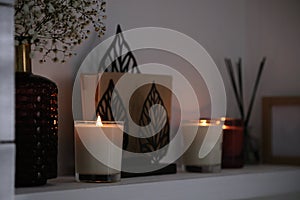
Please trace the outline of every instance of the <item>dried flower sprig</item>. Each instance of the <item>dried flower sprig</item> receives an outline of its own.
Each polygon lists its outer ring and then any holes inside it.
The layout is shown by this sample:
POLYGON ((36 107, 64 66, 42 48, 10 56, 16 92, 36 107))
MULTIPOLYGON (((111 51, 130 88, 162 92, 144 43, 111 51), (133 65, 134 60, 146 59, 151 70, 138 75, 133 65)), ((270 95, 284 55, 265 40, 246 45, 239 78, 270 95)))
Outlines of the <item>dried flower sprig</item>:
POLYGON ((17 0, 15 3, 15 41, 16 45, 24 43, 30 43, 34 45, 34 50, 42 53, 43 55, 39 62, 46 62, 46 58, 51 58, 55 62, 60 61, 65 62, 67 58, 73 55, 74 46, 78 45, 89 36, 91 26, 97 32, 99 37, 103 36, 106 29, 105 25, 102 21, 107 17, 104 15, 106 2, 103 0, 17 0))

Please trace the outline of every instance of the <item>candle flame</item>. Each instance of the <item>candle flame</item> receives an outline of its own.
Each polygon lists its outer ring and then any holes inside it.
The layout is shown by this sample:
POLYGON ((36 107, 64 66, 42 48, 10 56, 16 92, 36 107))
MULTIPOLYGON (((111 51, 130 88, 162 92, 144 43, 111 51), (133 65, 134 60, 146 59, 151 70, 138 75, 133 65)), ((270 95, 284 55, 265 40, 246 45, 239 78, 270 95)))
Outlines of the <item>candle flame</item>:
POLYGON ((199 121, 199 125, 202 126, 211 126, 220 125, 221 123, 221 121, 219 120, 210 120, 202 119, 199 121))
POLYGON ((200 121, 199 125, 202 126, 208 126, 207 120, 200 120, 200 121))
POLYGON ((98 127, 103 126, 100 116, 98 116, 97 119, 96 126, 98 127))

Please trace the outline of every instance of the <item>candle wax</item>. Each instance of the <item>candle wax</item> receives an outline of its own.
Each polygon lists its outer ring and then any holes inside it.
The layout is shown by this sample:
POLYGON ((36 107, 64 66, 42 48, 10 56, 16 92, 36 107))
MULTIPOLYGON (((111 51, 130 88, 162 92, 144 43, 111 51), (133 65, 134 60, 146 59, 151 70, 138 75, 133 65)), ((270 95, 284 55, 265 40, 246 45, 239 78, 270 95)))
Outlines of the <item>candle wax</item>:
POLYGON ((221 157, 222 151, 221 147, 222 141, 222 136, 221 132, 222 132, 221 126, 209 124, 207 124, 203 126, 203 124, 185 124, 187 125, 183 125, 182 129, 184 137, 184 142, 191 141, 192 139, 192 134, 189 134, 194 131, 198 128, 197 133, 192 143, 184 154, 183 159, 184 165, 195 166, 202 166, 219 165, 221 162, 221 157), (205 149, 208 143, 211 143, 208 145, 214 145, 211 151, 203 158, 199 158, 199 152, 201 147, 205 149), (206 144, 203 144, 206 134, 216 134, 221 136, 219 137, 218 137, 217 141, 208 140, 207 139, 206 144), (210 131, 208 133, 208 129, 209 127, 210 131))
POLYGON ((117 124, 105 124, 101 127, 97 127, 96 124, 84 123, 75 123, 75 153, 76 173, 81 174, 90 174, 97 175, 114 174, 119 173, 121 169, 122 152, 123 130, 119 128, 117 124))

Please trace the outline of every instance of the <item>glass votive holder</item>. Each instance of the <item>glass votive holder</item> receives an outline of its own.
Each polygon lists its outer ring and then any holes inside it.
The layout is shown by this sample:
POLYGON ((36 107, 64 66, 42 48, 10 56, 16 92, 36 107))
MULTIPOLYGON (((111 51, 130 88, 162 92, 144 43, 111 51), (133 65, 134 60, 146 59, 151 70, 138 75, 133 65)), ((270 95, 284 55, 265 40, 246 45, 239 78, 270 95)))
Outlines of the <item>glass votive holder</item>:
POLYGON ((243 148, 244 141, 243 137, 244 131, 243 121, 241 119, 229 118, 225 118, 221 120, 225 121, 224 122, 223 129, 223 134, 222 155, 222 168, 239 168, 243 167, 244 163, 243 148))
POLYGON ((195 121, 190 121, 182 125, 182 132, 185 145, 189 145, 186 151, 183 155, 183 164, 186 171, 193 172, 220 172, 221 170, 222 141, 222 126, 220 120, 202 119, 195 121), (193 140, 189 137, 193 137, 193 134, 190 133, 197 131, 195 138, 193 140), (200 151, 205 152, 204 155, 200 153, 200 151), (187 144, 187 142, 191 142, 191 145, 187 144))
POLYGON ((120 173, 121 169, 122 154, 123 132, 123 122, 114 122, 104 121, 100 124, 96 123, 96 121, 75 121, 74 125, 75 143, 75 173, 76 181, 81 182, 115 182, 120 181, 121 177, 120 173))

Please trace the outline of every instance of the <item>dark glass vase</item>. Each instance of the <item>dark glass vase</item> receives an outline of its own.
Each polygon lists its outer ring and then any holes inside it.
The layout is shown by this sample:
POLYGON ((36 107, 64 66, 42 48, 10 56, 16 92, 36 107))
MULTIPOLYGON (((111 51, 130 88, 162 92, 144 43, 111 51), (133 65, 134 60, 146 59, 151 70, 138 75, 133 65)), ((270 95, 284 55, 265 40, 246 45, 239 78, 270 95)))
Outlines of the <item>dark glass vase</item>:
POLYGON ((57 177, 57 165, 58 125, 58 113, 57 98, 58 90, 56 84, 50 80, 41 76, 38 76, 31 73, 30 46, 29 44, 24 44, 16 47, 16 67, 15 82, 16 92, 15 100, 16 104, 15 123, 16 153, 16 162, 15 183, 16 187, 25 186, 45 185, 48 179, 57 177))

